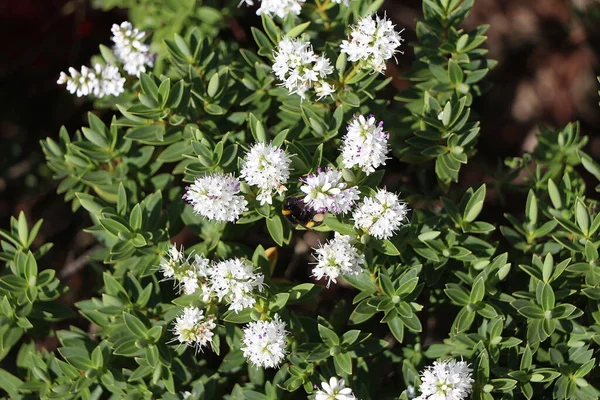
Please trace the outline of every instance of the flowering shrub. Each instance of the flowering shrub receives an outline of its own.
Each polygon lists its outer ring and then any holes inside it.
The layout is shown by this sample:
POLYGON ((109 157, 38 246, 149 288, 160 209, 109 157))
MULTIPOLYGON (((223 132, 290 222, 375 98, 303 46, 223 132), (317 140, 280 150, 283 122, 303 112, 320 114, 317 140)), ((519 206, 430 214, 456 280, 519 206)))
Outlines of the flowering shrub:
POLYGON ((475 153, 480 126, 470 107, 486 87, 484 79, 495 62, 486 58, 484 25, 468 32, 459 27, 472 7, 473 0, 425 0, 414 38, 407 39, 414 51, 413 69, 404 76, 414 84, 400 93, 392 87, 394 57, 402 57, 405 38, 380 8, 382 1, 245 1, 218 9, 192 2, 172 2, 101 0, 99 5, 129 7, 133 22, 113 26, 112 46, 102 46, 90 66, 61 75, 57 81, 77 96, 88 96, 101 112, 88 114, 88 125, 73 133, 61 129, 58 141, 49 138, 41 144, 66 201, 92 219, 89 231, 103 247, 90 256, 104 267, 97 294, 77 303, 77 313, 56 300, 68 290, 50 269, 38 269, 50 244, 31 249, 42 221, 29 228, 24 213, 13 219, 10 229, 0 231, 5 267, 0 278, 0 387, 9 398, 278 399, 283 398, 338 399, 598 399, 600 324, 599 216, 592 189, 600 190, 600 165, 582 150, 587 140, 575 122, 559 130, 542 129, 535 152, 507 160, 494 186, 523 192, 523 213, 492 223, 484 221, 487 185, 464 190, 458 184, 461 169, 475 153), (228 32, 226 20, 245 14, 255 43, 238 44, 228 32), (56 352, 37 349, 35 338, 54 334, 60 343, 56 352), (318 233, 311 259, 298 258, 296 249, 318 233), (194 239, 178 243, 181 232, 191 232, 194 239), (72 323, 79 314, 89 323, 72 323), (418 176, 403 182, 398 175, 418 176))

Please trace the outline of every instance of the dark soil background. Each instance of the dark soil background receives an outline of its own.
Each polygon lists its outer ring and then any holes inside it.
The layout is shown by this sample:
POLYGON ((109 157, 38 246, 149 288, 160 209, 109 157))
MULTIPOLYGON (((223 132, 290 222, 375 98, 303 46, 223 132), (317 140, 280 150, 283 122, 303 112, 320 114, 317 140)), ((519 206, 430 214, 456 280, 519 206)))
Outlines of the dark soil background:
MULTIPOLYGON (((64 301, 70 304, 90 295, 90 278, 97 279, 84 257, 94 246, 93 238, 81 230, 91 224, 84 212, 72 213, 70 206, 55 192, 58 185, 45 165, 39 141, 47 137, 57 137, 60 126, 64 124, 71 133, 87 122, 86 112, 91 109, 91 103, 71 95, 55 83, 60 72, 89 63, 90 56, 98 53, 98 44, 109 44, 111 25, 127 19, 126 11, 117 9, 107 12, 93 9, 87 0, 8 0, 0 3, 0 30, 5 39, 0 46, 0 227, 7 228, 11 217, 24 210, 31 225, 37 219, 44 218, 45 222, 38 237, 38 245, 52 241, 55 247, 42 261, 43 268, 55 268, 71 289, 64 301)), ((559 127, 571 121, 580 120, 583 134, 590 136, 587 152, 600 159, 600 111, 598 107, 600 36, 600 3, 596 0, 477 0, 464 28, 469 30, 481 24, 490 24, 487 46, 491 58, 498 60, 499 64, 486 79, 495 85, 487 94, 475 100, 474 108, 482 124, 478 155, 463 169, 460 186, 473 186, 493 180, 499 161, 508 156, 518 156, 535 148, 537 124, 559 127)), ((415 20, 421 15, 421 0, 394 1, 388 0, 383 8, 404 32, 407 42, 414 41, 415 20)), ((509 211, 492 197, 486 207, 486 216, 499 216, 494 225, 504 224, 502 213, 508 211, 518 213, 524 206, 524 198, 520 193, 509 211)), ((408 47, 405 56, 400 56, 398 66, 389 69, 390 73, 401 73, 410 69, 413 53, 408 47)), ((296 245, 296 254, 307 253, 313 244, 309 233, 303 246, 296 245)), ((408 86, 408 82, 397 79, 394 83, 398 89, 408 86)))

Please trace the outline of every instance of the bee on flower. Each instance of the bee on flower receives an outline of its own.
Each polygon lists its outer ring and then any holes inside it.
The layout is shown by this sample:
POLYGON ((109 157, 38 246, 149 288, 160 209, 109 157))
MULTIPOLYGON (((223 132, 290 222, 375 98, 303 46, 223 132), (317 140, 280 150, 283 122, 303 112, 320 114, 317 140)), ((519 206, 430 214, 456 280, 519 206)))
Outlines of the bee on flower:
POLYGON ((301 180, 304 184, 299 189, 305 194, 304 203, 316 211, 324 213, 329 212, 336 215, 350 211, 355 202, 359 198, 358 194, 359 192, 357 186, 351 186, 346 182, 343 179, 341 170, 335 169, 329 167, 324 170, 319 168, 316 174, 310 174, 301 180))

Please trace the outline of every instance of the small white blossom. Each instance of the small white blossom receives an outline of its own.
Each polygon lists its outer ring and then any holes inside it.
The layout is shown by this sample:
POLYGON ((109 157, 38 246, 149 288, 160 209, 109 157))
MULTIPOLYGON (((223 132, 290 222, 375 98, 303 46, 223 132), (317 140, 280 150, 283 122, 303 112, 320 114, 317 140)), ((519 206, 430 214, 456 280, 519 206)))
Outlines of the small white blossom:
POLYGON ((75 94, 79 97, 93 95, 99 98, 110 95, 117 96, 124 91, 125 79, 120 74, 118 68, 112 65, 106 65, 96 64, 93 69, 82 65, 80 72, 73 68, 69 68, 70 76, 61 71, 57 84, 66 84, 69 92, 75 94))
POLYGON ((206 284, 206 280, 208 276, 209 264, 209 260, 195 253, 191 262, 189 257, 185 256, 183 246, 179 250, 174 243, 167 253, 167 258, 163 258, 159 268, 163 275, 165 280, 173 279, 179 285, 179 289, 186 294, 191 294, 201 291, 203 296, 203 301, 208 302, 212 294, 206 284))
POLYGON ((384 189, 380 189, 372 196, 364 199, 353 212, 354 227, 367 231, 370 235, 380 239, 387 239, 393 236, 394 231, 398 229, 406 218, 408 211, 406 204, 400 200, 397 194, 388 191, 384 189))
POLYGON ((184 391, 186 392, 182 392, 182 399, 185 400, 190 399, 192 395, 192 393, 188 391, 184 391))
POLYGON ((317 249, 313 255, 317 262, 312 272, 312 276, 319 280, 325 277, 328 279, 327 288, 331 282, 337 283, 337 278, 342 274, 355 275, 360 274, 363 270, 362 266, 365 261, 364 255, 355 247, 351 243, 351 237, 347 235, 341 235, 336 232, 334 239, 329 241, 324 245, 317 249))
POLYGON ((276 313, 271 322, 262 320, 251 322, 244 328, 241 349, 249 362, 257 367, 273 368, 279 366, 286 354, 286 339, 287 333, 285 329, 286 325, 276 313))
POLYGON ((335 377, 331 377, 328 384, 327 382, 321 382, 322 390, 317 391, 314 400, 356 400, 356 398, 352 392, 351 388, 345 387, 345 383, 344 379, 339 379, 339 380, 335 377))
POLYGON ((345 167, 350 168, 357 166, 368 175, 373 172, 380 166, 385 164, 389 150, 388 142, 389 133, 383 131, 383 122, 378 123, 372 115, 366 118, 362 115, 354 117, 353 121, 347 126, 347 133, 343 140, 342 149, 342 156, 345 167))
POLYGON ((260 142, 254 144, 244 158, 242 162, 240 177, 244 179, 248 184, 259 188, 259 193, 257 197, 261 204, 267 203, 272 205, 272 195, 277 191, 286 183, 289 177, 291 160, 287 153, 276 146, 260 142))
POLYGON ((194 183, 188 187, 186 192, 183 197, 186 200, 192 205, 196 214, 204 216, 208 219, 223 222, 232 222, 239 218, 242 213, 247 210, 247 202, 242 195, 237 195, 240 191, 240 182, 235 176, 217 172, 196 179, 194 183))
POLYGON ((436 361, 421 373, 421 379, 422 383, 420 387, 421 395, 414 400, 461 400, 467 397, 471 393, 473 380, 471 377, 472 370, 465 361, 456 361, 452 359, 440 362, 436 361))
POLYGON ((306 92, 313 87, 316 83, 320 83, 320 90, 322 91, 323 83, 323 79, 333 72, 333 68, 328 58, 322 55, 320 57, 315 54, 310 43, 294 38, 284 38, 279 43, 277 48, 274 52, 275 58, 272 70, 285 88, 292 94, 298 94, 303 100, 306 96, 306 92))
POLYGON ((359 20, 357 25, 353 26, 351 31, 349 40, 344 40, 340 46, 342 52, 348 54, 348 60, 352 62, 364 60, 368 66, 379 72, 383 73, 386 68, 386 60, 390 59, 396 53, 403 40, 400 34, 403 30, 399 32, 394 31, 395 25, 386 17, 381 18, 376 15, 374 16, 367 16, 359 20))
MULTIPOLYGON (((284 19, 288 14, 299 15, 301 11, 302 5, 306 0, 259 0, 260 6, 255 14, 260 15, 265 14, 272 17, 274 15, 284 19)), ((254 0, 243 0, 238 4, 240 5, 244 3, 249 6, 254 6, 254 0)))
POLYGON ((334 214, 346 213, 351 209, 358 197, 359 192, 356 186, 348 187, 348 184, 343 180, 341 170, 333 169, 328 167, 324 172, 320 167, 317 174, 310 174, 305 178, 300 180, 305 184, 299 189, 305 193, 304 203, 313 209, 318 212, 330 212, 334 214))
POLYGON ((317 95, 317 100, 321 100, 323 97, 330 96, 333 98, 332 94, 335 93, 335 87, 325 81, 320 81, 314 84, 314 86, 316 95, 317 95))
POLYGON ((211 291, 219 298, 219 301, 225 300, 229 305, 229 309, 238 312, 246 308, 251 307, 256 303, 255 292, 256 290, 260 292, 264 290, 263 286, 264 276, 260 273, 256 272, 256 268, 247 260, 243 259, 235 258, 216 263, 208 272, 211 291))
POLYGON ((216 327, 216 323, 214 321, 215 317, 212 315, 203 316, 203 311, 195 307, 185 307, 181 316, 179 316, 174 323, 173 333, 177 336, 175 340, 195 348, 196 352, 211 342, 214 335, 213 331, 216 327))
POLYGON ((133 27, 130 22, 125 21, 119 25, 114 23, 111 29, 113 35, 112 39, 115 44, 113 48, 115 55, 123 64, 124 70, 130 75, 138 76, 142 72, 146 72, 146 66, 153 66, 153 57, 149 52, 150 47, 142 42, 146 34, 133 27))

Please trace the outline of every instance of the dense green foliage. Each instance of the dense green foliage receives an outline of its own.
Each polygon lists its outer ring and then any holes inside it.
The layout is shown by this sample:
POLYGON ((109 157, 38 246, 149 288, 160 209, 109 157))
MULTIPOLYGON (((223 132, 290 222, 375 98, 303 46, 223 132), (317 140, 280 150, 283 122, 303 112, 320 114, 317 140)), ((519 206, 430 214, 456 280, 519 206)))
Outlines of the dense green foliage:
MULTIPOLYGON (((346 7, 327 1, 306 2, 300 17, 256 18, 263 23, 250 29, 256 46, 240 47, 227 31, 227 19, 254 12, 233 4, 223 10, 193 1, 103 0, 98 5, 128 7, 135 26, 152 33, 152 50, 158 54, 154 70, 131 79, 123 95, 95 100, 98 109, 110 108, 110 125, 91 112, 88 125, 71 134, 62 128, 58 141, 49 138, 42 143, 48 164, 60 181, 59 191, 75 210, 84 209, 93 221, 88 230, 104 248, 90 257, 105 267, 95 297, 77 303, 77 312, 95 326, 92 334, 76 327, 55 331, 56 321, 72 321, 76 314, 56 299, 68 290, 43 263, 49 245, 30 249, 42 221, 29 230, 23 213, 1 232, 3 266, 0 281, 0 360, 13 351, 15 363, 1 362, 0 387, 9 398, 178 398, 186 390, 196 399, 216 398, 266 400, 306 397, 331 376, 343 377, 359 399, 408 399, 407 386, 419 387, 418 372, 433 359, 452 357, 468 361, 474 370, 473 399, 515 398, 598 399, 600 327, 600 214, 592 193, 599 190, 600 166, 583 151, 587 140, 575 122, 559 130, 542 128, 534 153, 507 160, 492 185, 498 197, 508 187, 523 194, 522 212, 498 222, 481 218, 490 184, 462 191, 458 183, 461 169, 475 153, 481 126, 469 108, 490 83, 483 80, 495 62, 486 58, 484 26, 468 32, 459 29, 474 0, 423 0, 423 17, 417 22, 413 69, 404 76, 414 84, 399 94, 390 85, 391 79, 348 61, 338 47, 358 18, 378 11, 381 1, 358 0, 346 7), (374 114, 391 134, 392 167, 367 175, 345 168, 344 177, 367 195, 379 186, 402 192, 411 210, 409 220, 391 240, 378 240, 355 228, 348 215, 330 216, 316 230, 327 236, 333 231, 356 237, 366 258, 364 274, 345 277, 351 296, 323 302, 326 287, 310 282, 307 274, 284 280, 282 260, 289 260, 298 230, 281 217, 282 196, 276 196, 271 204, 260 205, 250 187, 244 187, 250 209, 235 223, 216 223, 195 215, 182 198, 185 185, 208 171, 239 172, 239 159, 253 142, 273 142, 293 153, 288 195, 300 192, 298 178, 327 165, 340 166, 339 149, 346 125, 354 114, 374 114), (174 237, 186 227, 197 235, 196 243, 185 250, 216 260, 244 256, 263 272, 268 289, 254 307, 235 313, 211 303, 220 320, 212 347, 198 353, 172 341, 171 323, 186 305, 205 306, 199 294, 178 295, 157 270, 174 237), (336 94, 318 102, 288 94, 271 73, 273 51, 282 37, 306 37, 335 64, 336 94), (278 370, 257 368, 247 364, 240 348, 243 324, 277 312, 288 325, 288 357, 278 370), (56 335, 60 343, 56 353, 37 348, 34 338, 56 335), (403 186, 393 177, 410 165, 418 165, 415 179, 403 186), (425 344, 425 322, 434 318, 440 325, 425 344), (248 237, 261 237, 258 247, 248 237), (430 345, 432 337, 444 340, 430 345)), ((101 48, 103 60, 116 64, 109 47, 101 48)))

